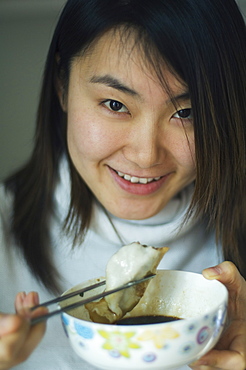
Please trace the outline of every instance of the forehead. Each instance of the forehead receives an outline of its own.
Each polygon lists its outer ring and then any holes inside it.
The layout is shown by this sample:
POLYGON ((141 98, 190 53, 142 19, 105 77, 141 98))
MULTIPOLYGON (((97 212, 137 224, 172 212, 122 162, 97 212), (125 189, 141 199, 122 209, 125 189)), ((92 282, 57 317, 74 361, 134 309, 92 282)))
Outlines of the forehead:
POLYGON ((158 55, 155 47, 141 37, 141 43, 138 38, 139 32, 133 29, 116 28, 106 32, 89 46, 85 52, 74 60, 74 64, 77 64, 77 69, 88 81, 95 76, 105 75, 106 74, 115 75, 126 81, 138 81, 139 88, 141 89, 141 81, 148 80, 153 82, 162 88, 169 91, 170 94, 177 89, 187 90, 185 83, 172 72, 162 56, 158 55), (152 56, 150 50, 146 54, 147 47, 153 51, 152 56))
POLYGON ((107 31, 90 45, 82 56, 81 61, 88 65, 88 67, 94 66, 94 68, 98 67, 98 69, 105 66, 114 68, 118 66, 119 70, 123 65, 125 69, 129 69, 134 63, 143 69, 147 69, 151 68, 143 50, 142 43, 137 40, 138 33, 133 29, 127 29, 121 27, 107 31))

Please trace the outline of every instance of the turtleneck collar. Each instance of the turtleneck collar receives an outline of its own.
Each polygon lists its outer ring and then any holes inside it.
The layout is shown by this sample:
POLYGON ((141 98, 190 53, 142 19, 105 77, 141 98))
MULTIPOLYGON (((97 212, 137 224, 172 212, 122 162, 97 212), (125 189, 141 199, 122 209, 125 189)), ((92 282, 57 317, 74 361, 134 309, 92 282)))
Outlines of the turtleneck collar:
MULTIPOLYGON (((194 185, 192 184, 181 191, 177 196, 170 200, 168 204, 157 214, 150 218, 141 220, 126 220, 118 218, 104 210, 100 203, 95 201, 93 205, 93 212, 90 230, 115 243, 119 243, 119 237, 125 242, 137 240, 141 237, 145 238, 145 243, 152 242, 153 245, 155 241, 160 240, 160 232, 167 242, 174 237, 179 234, 179 237, 194 225, 195 220, 190 220, 184 223, 184 219, 190 204, 192 198, 194 185)), ((70 195, 71 185, 68 162, 65 157, 60 161, 59 176, 59 181, 56 188, 54 198, 55 199, 56 213, 62 222, 65 220, 70 206, 70 195)))

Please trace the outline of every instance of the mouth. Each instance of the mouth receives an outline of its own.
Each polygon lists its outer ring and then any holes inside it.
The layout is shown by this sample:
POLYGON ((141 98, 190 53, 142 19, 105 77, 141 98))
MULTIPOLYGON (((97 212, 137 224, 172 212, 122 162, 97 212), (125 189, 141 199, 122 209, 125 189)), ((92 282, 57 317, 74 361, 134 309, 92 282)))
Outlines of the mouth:
POLYGON ((117 185, 124 191, 130 194, 141 196, 148 196, 158 191, 165 184, 169 177, 170 177, 171 173, 162 176, 152 177, 145 177, 133 176, 114 169, 108 166, 110 172, 117 185))
POLYGON ((156 181, 160 180, 162 176, 156 177, 142 177, 132 176, 128 174, 125 174, 119 171, 115 171, 118 175, 119 176, 129 182, 135 184, 147 184, 156 181))

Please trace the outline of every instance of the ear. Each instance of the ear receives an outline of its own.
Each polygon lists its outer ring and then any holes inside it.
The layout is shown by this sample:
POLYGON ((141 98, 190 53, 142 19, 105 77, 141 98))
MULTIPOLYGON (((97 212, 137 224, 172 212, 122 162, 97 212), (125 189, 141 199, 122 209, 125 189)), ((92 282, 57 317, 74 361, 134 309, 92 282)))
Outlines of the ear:
MULTIPOLYGON (((57 73, 55 80, 55 86, 57 94, 60 104, 61 107, 64 112, 67 112, 67 93, 66 89, 64 85, 65 85, 63 80, 59 74, 57 73)), ((57 65, 59 65, 60 57, 57 53, 56 57, 56 61, 57 65)), ((58 67, 57 68, 58 70, 58 67)))

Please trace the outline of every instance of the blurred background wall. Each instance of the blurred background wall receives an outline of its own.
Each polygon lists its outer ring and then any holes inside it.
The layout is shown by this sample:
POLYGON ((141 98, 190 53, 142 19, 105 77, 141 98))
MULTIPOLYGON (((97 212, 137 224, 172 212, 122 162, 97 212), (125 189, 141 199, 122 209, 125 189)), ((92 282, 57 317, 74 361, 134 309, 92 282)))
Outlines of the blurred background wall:
MULTIPOLYGON (((0 97, 0 181, 26 160, 31 150, 34 131, 35 119, 42 72, 50 40, 57 20, 65 0, 0 0, 0 84, 1 88, 0 97)), ((238 0, 239 5, 243 13, 246 15, 246 0, 238 0)))
POLYGON ((0 93, 0 180, 1 180, 26 160, 31 150, 34 131, 38 97, 40 89, 42 73, 50 41, 57 19, 65 0, 0 0, 0 84, 1 88, 0 93))

